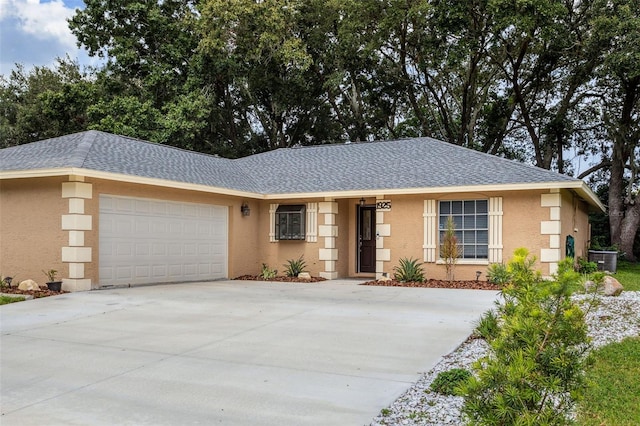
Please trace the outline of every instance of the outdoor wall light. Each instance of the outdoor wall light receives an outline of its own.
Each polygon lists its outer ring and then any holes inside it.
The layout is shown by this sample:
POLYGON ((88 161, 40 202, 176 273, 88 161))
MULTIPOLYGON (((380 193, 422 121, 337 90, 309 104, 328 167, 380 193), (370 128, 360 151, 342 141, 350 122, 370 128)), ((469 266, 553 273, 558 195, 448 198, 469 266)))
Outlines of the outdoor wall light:
POLYGON ((362 197, 359 201, 360 207, 364 207, 365 205, 365 199, 363 198, 362 197))
POLYGON ((242 216, 250 216, 250 210, 251 212, 249 205, 245 202, 242 203, 240 210, 241 208, 241 212, 242 216))

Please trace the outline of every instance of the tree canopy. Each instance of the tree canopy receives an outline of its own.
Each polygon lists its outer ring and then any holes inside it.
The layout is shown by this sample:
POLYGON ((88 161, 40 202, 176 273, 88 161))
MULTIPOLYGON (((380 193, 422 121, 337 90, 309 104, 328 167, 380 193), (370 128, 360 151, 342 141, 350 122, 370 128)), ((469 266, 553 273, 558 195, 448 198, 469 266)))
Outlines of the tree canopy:
POLYGON ((89 54, 106 59, 100 69, 84 69, 68 58, 60 59, 56 67, 27 70, 20 65, 0 81, 0 146, 10 146, 86 129, 98 129, 208 153, 237 157, 281 147, 414 136, 430 136, 477 150, 519 160, 589 180, 595 186, 606 185, 612 243, 633 259, 633 240, 640 226, 639 173, 640 135, 640 0, 533 0, 525 2, 502 0, 133 0, 85 0, 86 7, 70 19, 68 26, 89 54), (590 165, 577 169, 577 155, 590 165))

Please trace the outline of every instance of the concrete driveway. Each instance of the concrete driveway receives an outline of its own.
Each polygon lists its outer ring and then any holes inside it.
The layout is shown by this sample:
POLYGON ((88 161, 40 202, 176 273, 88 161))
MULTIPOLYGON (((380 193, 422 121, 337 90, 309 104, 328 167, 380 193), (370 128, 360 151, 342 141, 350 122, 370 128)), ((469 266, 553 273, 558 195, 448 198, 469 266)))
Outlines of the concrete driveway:
POLYGON ((0 306, 1 334, 1 425, 215 424, 235 425, 365 425, 442 357, 463 341, 482 312, 491 307, 497 292, 486 291, 373 287, 358 286, 356 281, 336 281, 317 284, 287 284, 238 281, 221 281, 84 292, 0 306))

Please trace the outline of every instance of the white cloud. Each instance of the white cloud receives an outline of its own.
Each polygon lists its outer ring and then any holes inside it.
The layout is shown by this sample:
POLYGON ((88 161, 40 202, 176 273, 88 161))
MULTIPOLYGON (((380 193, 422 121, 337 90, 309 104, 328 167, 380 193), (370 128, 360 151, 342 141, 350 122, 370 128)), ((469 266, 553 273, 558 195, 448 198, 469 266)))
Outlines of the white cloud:
POLYGON ((81 0, 54 0, 50 1, 28 0, 0 0, 0 74, 7 75, 16 63, 23 64, 27 70, 35 66, 50 66, 54 64, 56 58, 63 57, 68 54, 72 59, 78 59, 84 64, 96 62, 88 58, 86 51, 77 47, 75 38, 68 27, 67 19, 74 15, 76 7, 85 7, 81 0))
POLYGON ((19 28, 26 34, 45 40, 52 38, 56 39, 59 44, 71 47, 75 47, 76 39, 72 34, 68 27, 67 19, 73 16, 75 9, 67 7, 61 0, 56 0, 44 3, 41 3, 37 0, 0 0, 0 21, 4 21, 7 18, 16 18, 19 23, 19 28))

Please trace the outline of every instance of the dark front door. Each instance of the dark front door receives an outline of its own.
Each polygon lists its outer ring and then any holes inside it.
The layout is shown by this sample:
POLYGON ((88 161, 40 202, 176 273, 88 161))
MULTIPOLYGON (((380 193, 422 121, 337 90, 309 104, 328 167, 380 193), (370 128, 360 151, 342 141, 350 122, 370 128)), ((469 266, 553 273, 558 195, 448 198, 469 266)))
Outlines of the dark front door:
POLYGON ((376 256, 375 258, 376 250, 375 219, 375 207, 367 206, 360 207, 359 205, 358 210, 358 272, 376 272, 376 256))

